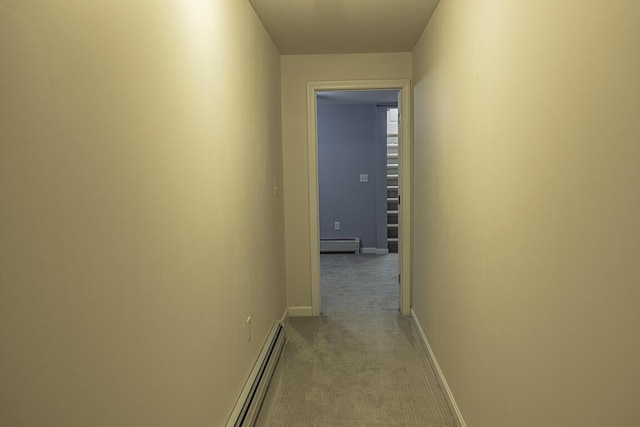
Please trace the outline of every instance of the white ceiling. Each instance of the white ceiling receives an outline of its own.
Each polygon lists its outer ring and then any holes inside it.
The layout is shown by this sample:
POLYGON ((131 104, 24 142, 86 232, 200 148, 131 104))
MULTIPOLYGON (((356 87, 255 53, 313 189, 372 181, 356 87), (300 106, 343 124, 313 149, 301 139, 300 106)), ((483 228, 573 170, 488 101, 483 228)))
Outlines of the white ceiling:
POLYGON ((407 52, 412 50, 440 0, 249 0, 277 46, 281 54, 354 53, 383 52, 407 52))
POLYGON ((399 90, 393 90, 365 91, 363 90, 353 90, 349 91, 322 91, 317 93, 318 104, 322 105, 335 104, 395 104, 398 100, 399 90))

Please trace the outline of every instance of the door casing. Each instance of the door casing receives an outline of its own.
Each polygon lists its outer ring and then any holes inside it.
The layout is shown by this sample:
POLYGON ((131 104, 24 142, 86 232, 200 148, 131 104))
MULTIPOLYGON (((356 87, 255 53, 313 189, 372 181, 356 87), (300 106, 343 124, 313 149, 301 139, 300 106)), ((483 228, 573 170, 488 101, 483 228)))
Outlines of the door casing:
POLYGON ((406 316, 411 315, 411 286, 412 244, 411 239, 412 219, 411 215, 412 191, 412 167, 413 142, 411 132, 411 83, 409 79, 391 80, 318 81, 307 83, 308 141, 309 199, 310 249, 311 299, 313 316, 319 316, 321 312, 320 261, 318 168, 317 115, 317 93, 322 91, 375 90, 394 89, 399 91, 399 164, 399 193, 401 200, 399 208, 399 269, 400 273, 399 298, 400 311, 406 316))

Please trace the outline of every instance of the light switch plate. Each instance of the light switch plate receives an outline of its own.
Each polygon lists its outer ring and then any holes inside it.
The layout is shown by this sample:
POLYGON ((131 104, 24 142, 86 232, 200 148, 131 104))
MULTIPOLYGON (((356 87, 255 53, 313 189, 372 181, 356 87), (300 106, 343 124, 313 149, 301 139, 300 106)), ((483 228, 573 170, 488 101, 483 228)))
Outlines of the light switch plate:
POLYGON ((360 181, 361 183, 366 182, 368 182, 368 174, 360 174, 360 181))

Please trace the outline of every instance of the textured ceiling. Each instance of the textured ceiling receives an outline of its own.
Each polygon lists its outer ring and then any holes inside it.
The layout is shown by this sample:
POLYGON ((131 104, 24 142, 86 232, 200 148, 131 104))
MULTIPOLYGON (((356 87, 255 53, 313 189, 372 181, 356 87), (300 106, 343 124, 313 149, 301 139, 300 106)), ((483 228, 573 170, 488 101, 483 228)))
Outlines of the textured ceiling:
POLYGON ((440 0, 249 0, 277 46, 281 54, 346 53, 388 52, 406 52, 412 50, 440 0))

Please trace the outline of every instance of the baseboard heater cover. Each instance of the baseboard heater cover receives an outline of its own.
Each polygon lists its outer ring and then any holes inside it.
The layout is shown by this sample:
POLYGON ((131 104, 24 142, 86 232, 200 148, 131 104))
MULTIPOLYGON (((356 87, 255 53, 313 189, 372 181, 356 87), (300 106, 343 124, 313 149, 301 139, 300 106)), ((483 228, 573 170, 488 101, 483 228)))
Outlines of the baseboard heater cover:
POLYGON ((328 253, 351 252, 360 253, 360 238, 341 238, 339 239, 320 239, 320 253, 328 253))
POLYGON ((278 321, 271 330, 266 342, 253 369, 228 421, 225 427, 252 427, 255 423, 270 381, 277 364, 283 348, 286 342, 286 336, 283 323, 278 321))

